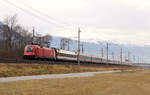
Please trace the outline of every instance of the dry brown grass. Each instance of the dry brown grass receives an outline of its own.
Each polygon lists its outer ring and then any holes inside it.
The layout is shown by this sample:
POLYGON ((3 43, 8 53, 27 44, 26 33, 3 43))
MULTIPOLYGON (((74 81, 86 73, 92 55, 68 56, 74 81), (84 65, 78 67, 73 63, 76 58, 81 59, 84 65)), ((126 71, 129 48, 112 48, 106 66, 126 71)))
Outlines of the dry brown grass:
POLYGON ((74 78, 54 79, 34 80, 26 81, 22 81, 10 83, 1 83, 0 86, 0 95, 149 95, 150 93, 150 70, 146 70, 148 71, 129 72, 116 73, 108 74, 102 74, 91 77, 74 78))
POLYGON ((6 77, 21 76, 34 75, 49 74, 53 74, 68 73, 85 72, 101 71, 114 70, 118 70, 122 69, 120 70, 127 69, 133 69, 133 67, 119 66, 85 66, 69 65, 58 65, 42 64, 0 64, 0 77, 6 77))

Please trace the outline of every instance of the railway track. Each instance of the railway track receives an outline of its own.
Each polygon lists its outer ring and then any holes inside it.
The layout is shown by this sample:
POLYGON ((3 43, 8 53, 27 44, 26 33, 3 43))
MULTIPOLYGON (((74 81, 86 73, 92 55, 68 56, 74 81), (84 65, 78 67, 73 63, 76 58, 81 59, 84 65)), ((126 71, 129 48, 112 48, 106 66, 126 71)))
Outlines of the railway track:
MULTIPOLYGON (((68 65, 78 65, 78 63, 76 62, 62 61, 50 60, 46 61, 48 60, 32 60, 18 59, 3 58, 0 58, 0 63, 11 64, 53 64, 68 65)), ((99 63, 100 64, 96 63, 82 63, 79 65, 85 65, 92 66, 90 65, 94 66, 92 65, 97 66, 132 66, 132 65, 118 64, 113 64, 99 63)))
MULTIPOLYGON (((25 64, 23 63, 30 64, 34 64, 32 63, 41 64, 59 64, 64 63, 59 61, 55 61, 49 60, 50 61, 42 60, 30 60, 20 59, 16 59, 4 58, 0 58, 0 63, 4 63, 13 64, 13 63, 18 64, 25 64)), ((64 62, 66 63, 67 63, 69 62, 64 62)))

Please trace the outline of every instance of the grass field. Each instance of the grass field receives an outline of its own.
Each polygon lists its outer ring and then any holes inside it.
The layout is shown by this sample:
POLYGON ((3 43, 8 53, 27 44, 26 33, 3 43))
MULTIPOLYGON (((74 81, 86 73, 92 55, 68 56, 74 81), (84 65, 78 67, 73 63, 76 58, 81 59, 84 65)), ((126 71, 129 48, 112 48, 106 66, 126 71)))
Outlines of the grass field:
POLYGON ((10 83, 1 83, 0 86, 0 95, 150 95, 150 70, 145 70, 147 71, 127 72, 116 73, 106 74, 102 74, 96 75, 92 77, 73 78, 55 79, 34 80, 25 81, 21 81, 10 83))
POLYGON ((133 67, 121 66, 86 66, 70 65, 58 65, 42 64, 0 64, 0 77, 6 77, 21 76, 34 75, 49 74, 53 74, 68 73, 85 72, 102 71, 114 70, 118 70, 133 69, 133 67))

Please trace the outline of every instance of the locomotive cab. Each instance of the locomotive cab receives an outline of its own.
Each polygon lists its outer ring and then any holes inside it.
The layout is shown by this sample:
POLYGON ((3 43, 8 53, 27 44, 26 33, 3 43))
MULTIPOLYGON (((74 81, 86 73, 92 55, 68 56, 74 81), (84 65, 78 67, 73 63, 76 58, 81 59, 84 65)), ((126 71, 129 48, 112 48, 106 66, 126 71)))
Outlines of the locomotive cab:
POLYGON ((35 58, 36 52, 36 48, 37 50, 36 46, 32 45, 27 45, 24 50, 24 59, 31 59, 35 58))

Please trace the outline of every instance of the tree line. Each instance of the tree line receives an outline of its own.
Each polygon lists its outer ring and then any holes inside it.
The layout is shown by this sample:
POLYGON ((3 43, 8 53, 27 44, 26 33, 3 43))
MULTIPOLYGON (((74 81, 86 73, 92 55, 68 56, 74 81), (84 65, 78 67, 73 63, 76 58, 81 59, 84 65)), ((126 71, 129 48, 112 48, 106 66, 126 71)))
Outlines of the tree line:
MULTIPOLYGON (((24 53, 24 47, 28 44, 36 44, 47 47, 50 47, 52 40, 53 37, 50 35, 45 35, 43 36, 37 33, 37 34, 34 33, 34 29, 32 32, 22 26, 23 25, 18 24, 18 20, 17 15, 12 15, 14 16, 9 16, 3 19, 3 22, 1 22, 5 25, 0 25, 0 58, 22 58, 22 57, 24 53)), ((62 38, 60 41, 60 49, 70 50, 70 45, 72 42, 72 40, 67 38, 62 38)))
POLYGON ((3 19, 3 22, 1 22, 5 25, 0 25, 0 57, 3 58, 19 58, 23 56, 24 51, 24 47, 28 44, 30 44, 36 42, 40 43, 44 45, 50 43, 52 39, 52 36, 50 35, 45 35, 43 36, 39 34, 37 35, 33 38, 33 32, 29 32, 27 29, 22 26, 23 25, 18 24, 18 20, 17 15, 12 15, 14 16, 9 16, 3 19))

